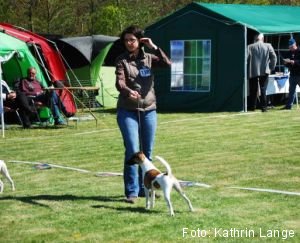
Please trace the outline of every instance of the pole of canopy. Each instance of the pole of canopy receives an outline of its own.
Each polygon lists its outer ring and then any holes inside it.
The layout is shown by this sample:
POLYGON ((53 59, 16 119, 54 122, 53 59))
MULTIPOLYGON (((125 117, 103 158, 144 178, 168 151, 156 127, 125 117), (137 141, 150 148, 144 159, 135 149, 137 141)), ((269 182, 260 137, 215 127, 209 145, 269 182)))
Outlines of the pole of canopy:
MULTIPOLYGON (((0 66, 0 85, 1 83, 0 88, 0 105, 1 121, 2 136, 4 139, 5 135, 4 122, 4 109, 3 104, 2 89, 2 70, 0 66)), ((0 64, 1 66, 1 62, 0 60, 0 64)))
POLYGON ((245 24, 244 26, 244 93, 244 112, 247 112, 247 100, 248 90, 247 73, 247 51, 248 53, 247 46, 247 28, 245 24))

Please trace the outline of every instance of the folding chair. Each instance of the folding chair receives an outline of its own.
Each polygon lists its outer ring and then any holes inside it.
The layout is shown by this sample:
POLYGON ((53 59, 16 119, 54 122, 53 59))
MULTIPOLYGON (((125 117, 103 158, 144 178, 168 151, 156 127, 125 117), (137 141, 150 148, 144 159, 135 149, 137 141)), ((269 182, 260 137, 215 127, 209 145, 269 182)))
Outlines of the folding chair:
POLYGON ((54 123, 54 119, 51 111, 49 107, 46 106, 46 105, 39 101, 36 101, 33 99, 34 97, 30 97, 29 95, 29 98, 32 98, 30 101, 32 106, 33 107, 35 111, 36 117, 40 125, 44 124, 42 123, 47 123, 52 124, 54 123))

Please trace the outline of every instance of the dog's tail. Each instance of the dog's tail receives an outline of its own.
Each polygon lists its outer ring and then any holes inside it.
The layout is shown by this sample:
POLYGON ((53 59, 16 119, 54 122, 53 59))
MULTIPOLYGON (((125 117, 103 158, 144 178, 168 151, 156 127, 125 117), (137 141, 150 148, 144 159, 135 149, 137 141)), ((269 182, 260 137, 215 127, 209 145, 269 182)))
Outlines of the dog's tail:
POLYGON ((167 161, 163 159, 163 158, 159 156, 154 156, 166 167, 167 171, 167 174, 170 175, 172 174, 171 168, 167 161))

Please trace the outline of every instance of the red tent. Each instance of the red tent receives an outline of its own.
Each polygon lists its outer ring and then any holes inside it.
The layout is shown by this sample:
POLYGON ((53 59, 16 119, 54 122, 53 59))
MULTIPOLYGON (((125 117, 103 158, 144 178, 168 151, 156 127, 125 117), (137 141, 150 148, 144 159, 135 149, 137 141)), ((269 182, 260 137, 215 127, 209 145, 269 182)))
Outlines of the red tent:
MULTIPOLYGON (((0 28, 4 30, 6 34, 10 35, 21 40, 25 42, 29 45, 32 45, 33 53, 36 57, 39 63, 45 72, 45 76, 50 82, 54 83, 58 81, 62 81, 65 86, 70 86, 66 76, 66 69, 62 59, 60 53, 56 47, 55 43, 51 42, 47 39, 41 36, 24 29, 5 23, 0 23, 0 28)), ((66 108, 68 112, 75 113, 76 111, 76 106, 72 94, 66 90, 61 91, 63 92, 59 92, 59 95, 66 108)))

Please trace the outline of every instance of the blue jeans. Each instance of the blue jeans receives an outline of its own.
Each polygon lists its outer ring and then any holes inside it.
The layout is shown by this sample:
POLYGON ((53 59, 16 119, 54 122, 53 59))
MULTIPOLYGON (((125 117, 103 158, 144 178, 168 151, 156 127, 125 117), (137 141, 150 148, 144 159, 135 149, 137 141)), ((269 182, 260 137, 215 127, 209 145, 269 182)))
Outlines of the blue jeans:
POLYGON ((157 115, 156 110, 146 111, 130 111, 120 108, 117 111, 117 121, 122 135, 125 148, 124 169, 124 177, 125 197, 135 197, 143 193, 143 189, 142 174, 141 169, 134 165, 127 165, 126 163, 132 156, 135 153, 142 150, 147 158, 152 161, 151 157, 154 144, 156 130, 157 124, 157 115))
POLYGON ((289 78, 289 96, 288 101, 286 105, 287 108, 291 108, 294 102, 296 95, 296 89, 297 83, 300 87, 300 76, 296 75, 295 77, 295 75, 291 75, 289 78))
POLYGON ((51 105, 52 109, 52 112, 55 120, 59 120, 60 118, 60 110, 66 109, 62 106, 64 106, 60 100, 59 96, 53 91, 50 95, 51 102, 52 106, 51 105))

